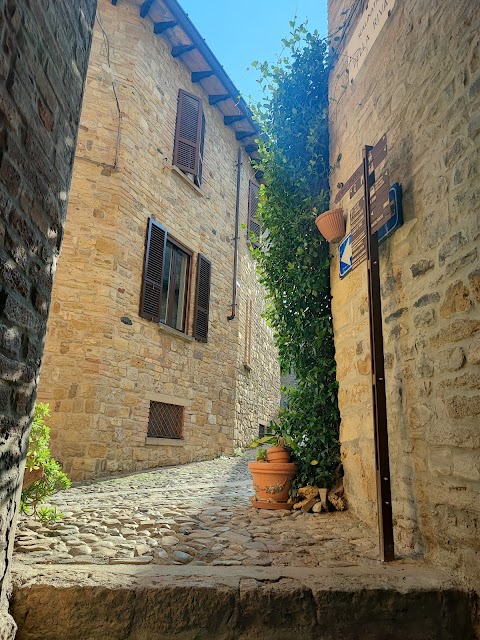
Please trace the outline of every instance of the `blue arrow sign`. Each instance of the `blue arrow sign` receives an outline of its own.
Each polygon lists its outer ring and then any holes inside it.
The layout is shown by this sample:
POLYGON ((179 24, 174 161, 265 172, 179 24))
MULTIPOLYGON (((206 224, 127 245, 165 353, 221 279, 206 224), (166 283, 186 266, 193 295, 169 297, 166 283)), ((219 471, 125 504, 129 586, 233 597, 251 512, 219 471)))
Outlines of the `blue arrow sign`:
MULTIPOLYGON (((380 244, 403 224, 402 195, 401 186, 396 182, 390 189, 390 204, 393 210, 393 215, 387 223, 378 230, 378 238, 380 244)), ((352 239, 351 234, 348 234, 339 245, 339 273, 341 280, 352 270, 352 239)))
POLYGON ((344 239, 339 245, 339 268, 340 278, 343 278, 351 270, 352 266, 352 238, 350 233, 344 239))

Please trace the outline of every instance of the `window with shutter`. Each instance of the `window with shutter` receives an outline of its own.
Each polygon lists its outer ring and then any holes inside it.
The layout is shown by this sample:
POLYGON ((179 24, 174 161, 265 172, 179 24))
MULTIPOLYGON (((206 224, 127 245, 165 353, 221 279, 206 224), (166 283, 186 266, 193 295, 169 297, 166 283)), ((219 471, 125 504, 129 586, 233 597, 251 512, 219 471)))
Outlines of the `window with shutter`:
POLYGON ((208 334, 209 307, 210 301, 211 269, 211 263, 204 255, 198 254, 197 273, 196 294, 194 323, 194 338, 199 341, 203 342, 207 342, 208 334))
POLYGON ((165 256, 167 232, 165 228, 152 219, 149 219, 147 233, 147 238, 141 298, 140 309, 140 316, 153 321, 160 322, 160 309, 162 293, 164 260, 165 256))
POLYGON ((248 239, 254 247, 258 247, 260 243, 261 229, 261 225, 256 219, 259 197, 260 185, 254 181, 250 179, 249 184, 248 213, 247 224, 248 239))
POLYGON ((202 100, 196 96, 183 90, 179 90, 175 139, 174 150, 174 164, 181 170, 194 176, 196 181, 201 180, 201 166, 203 163, 203 135, 205 124, 203 112, 202 100))
POLYGON ((140 308, 140 316, 153 321, 167 325, 182 332, 186 332, 190 275, 191 251, 169 236, 166 229, 153 220, 149 219, 147 235, 147 242, 140 308))

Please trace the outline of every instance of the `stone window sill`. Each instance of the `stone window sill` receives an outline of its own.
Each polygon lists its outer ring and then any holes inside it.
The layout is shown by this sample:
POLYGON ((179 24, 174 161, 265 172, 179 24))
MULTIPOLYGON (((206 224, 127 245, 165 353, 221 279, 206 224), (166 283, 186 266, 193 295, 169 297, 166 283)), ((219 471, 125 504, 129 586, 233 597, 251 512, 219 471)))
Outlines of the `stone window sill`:
POLYGON ((180 177, 185 184, 186 184, 201 197, 205 197, 201 189, 190 180, 188 176, 174 165, 172 165, 171 170, 172 173, 180 177))
POLYGON ((158 438, 152 437, 146 437, 145 442, 146 445, 164 446, 168 446, 181 447, 185 446, 185 441, 178 439, 158 438))
POLYGON ((188 342, 193 342, 195 338, 166 325, 158 322, 158 326, 161 332, 164 332, 172 336, 188 342))

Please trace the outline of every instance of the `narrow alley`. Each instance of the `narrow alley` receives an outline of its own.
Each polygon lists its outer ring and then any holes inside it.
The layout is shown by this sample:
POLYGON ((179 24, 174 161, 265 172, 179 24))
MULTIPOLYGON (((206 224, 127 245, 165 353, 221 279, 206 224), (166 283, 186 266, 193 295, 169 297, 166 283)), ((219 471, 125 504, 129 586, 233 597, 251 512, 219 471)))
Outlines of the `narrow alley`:
POLYGON ((299 567, 370 566, 377 563, 378 555, 375 533, 348 511, 319 514, 299 512, 258 510, 251 507, 252 481, 247 466, 247 459, 253 457, 248 453, 241 457, 221 457, 214 460, 76 484, 73 488, 55 495, 51 501, 64 516, 61 522, 46 526, 31 518, 22 517, 19 523, 16 544, 16 561, 19 566, 26 564, 183 564, 225 566, 245 565, 254 566, 295 566, 299 567))

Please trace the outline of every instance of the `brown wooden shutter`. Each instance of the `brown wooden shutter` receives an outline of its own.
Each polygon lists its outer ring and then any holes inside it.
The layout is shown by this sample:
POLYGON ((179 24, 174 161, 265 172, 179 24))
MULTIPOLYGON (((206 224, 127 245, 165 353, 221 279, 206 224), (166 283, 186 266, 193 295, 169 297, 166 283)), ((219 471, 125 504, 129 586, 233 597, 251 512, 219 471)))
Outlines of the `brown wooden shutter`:
POLYGON ((204 255, 198 254, 197 270, 196 295, 194 321, 194 338, 199 341, 203 342, 207 342, 209 313, 210 295, 211 271, 211 263, 204 255))
POLYGON ((148 223, 146 248, 140 308, 140 316, 153 321, 160 322, 160 309, 163 281, 163 273, 164 259, 166 246, 167 232, 165 228, 152 219, 149 219, 148 223))
POLYGON ((252 243, 253 246, 258 247, 260 243, 259 241, 261 233, 261 226, 256 217, 258 205, 260 185, 254 181, 250 179, 249 184, 248 213, 247 228, 250 242, 250 233, 253 233, 258 240, 252 243))
POLYGON ((196 96, 183 90, 179 90, 175 139, 174 150, 174 164, 180 169, 197 177, 199 170, 200 147, 201 137, 203 111, 202 100, 196 96))
POLYGON ((203 162, 204 154, 204 150, 205 128, 205 117, 202 113, 202 120, 200 141, 199 152, 199 156, 198 173, 195 179, 195 183, 200 187, 202 183, 203 169, 204 160, 203 162))

